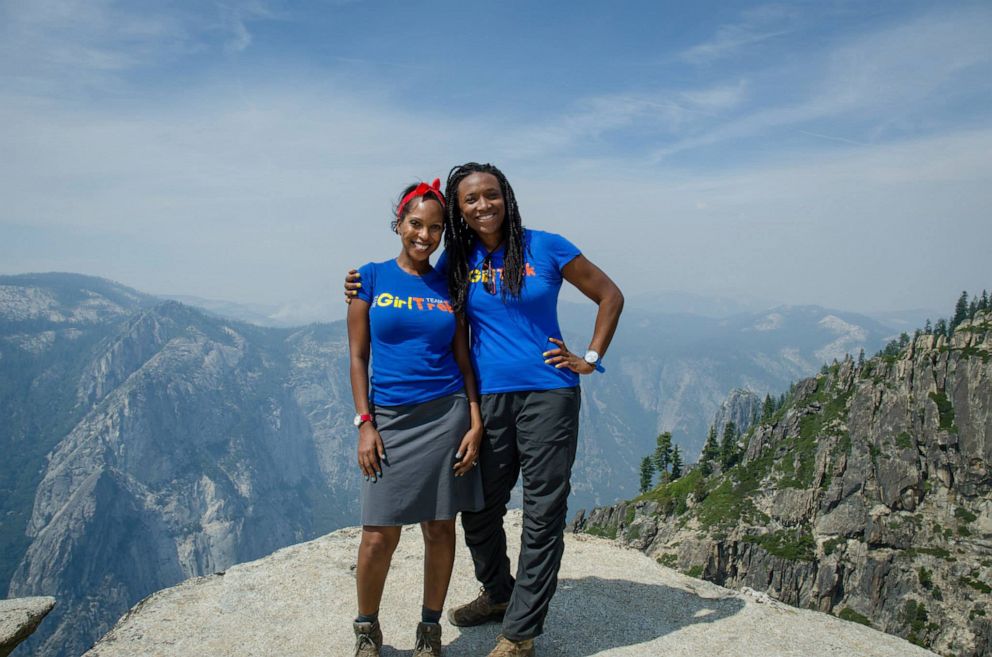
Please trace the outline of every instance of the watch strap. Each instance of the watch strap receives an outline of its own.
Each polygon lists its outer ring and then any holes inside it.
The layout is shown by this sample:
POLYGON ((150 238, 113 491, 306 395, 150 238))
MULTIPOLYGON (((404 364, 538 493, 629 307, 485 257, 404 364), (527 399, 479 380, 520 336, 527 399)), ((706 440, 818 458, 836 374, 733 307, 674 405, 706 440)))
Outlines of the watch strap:
POLYGON ((591 364, 597 372, 604 373, 605 369, 602 365, 602 359, 597 352, 593 350, 588 350, 584 358, 585 362, 591 364))

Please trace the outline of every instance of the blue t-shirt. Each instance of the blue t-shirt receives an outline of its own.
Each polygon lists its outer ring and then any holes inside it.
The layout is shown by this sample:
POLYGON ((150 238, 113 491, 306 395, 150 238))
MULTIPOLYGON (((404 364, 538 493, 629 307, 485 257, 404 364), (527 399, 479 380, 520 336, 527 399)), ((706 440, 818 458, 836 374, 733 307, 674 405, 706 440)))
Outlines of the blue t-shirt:
MULTIPOLYGON (((471 348, 480 394, 531 390, 547 390, 578 386, 579 375, 567 369, 558 369, 544 362, 543 352, 557 347, 548 338, 562 339, 557 316, 558 295, 563 281, 562 268, 581 253, 577 247, 560 235, 543 231, 524 229, 525 271, 520 297, 503 299, 501 275, 505 250, 501 246, 492 255, 490 260, 496 273, 495 295, 487 292, 481 264, 489 251, 477 240, 468 257, 469 285, 466 300, 466 313, 471 331, 471 348)), ((437 266, 439 270, 446 266, 446 254, 442 254, 437 266)))
POLYGON ((376 405, 393 406, 424 402, 464 390, 464 381, 452 351, 456 320, 451 307, 446 278, 435 270, 421 276, 413 275, 401 269, 394 259, 386 262, 366 264, 359 269, 362 285, 356 296, 370 304, 369 313, 371 344, 371 401, 376 405))

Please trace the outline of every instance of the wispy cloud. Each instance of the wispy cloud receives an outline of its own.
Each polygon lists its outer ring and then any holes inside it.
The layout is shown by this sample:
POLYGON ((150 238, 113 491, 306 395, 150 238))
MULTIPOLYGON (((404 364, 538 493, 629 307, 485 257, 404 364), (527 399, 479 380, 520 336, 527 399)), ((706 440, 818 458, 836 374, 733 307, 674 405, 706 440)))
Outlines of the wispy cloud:
MULTIPOLYGON (((992 40, 992 12, 984 8, 956 12, 920 15, 906 21, 838 38, 800 53, 788 62, 771 61, 732 80, 713 80, 703 86, 599 95, 580 99, 558 114, 511 127, 504 141, 507 153, 530 157, 571 155, 581 157, 592 146, 608 158, 615 142, 623 143, 628 156, 656 166, 677 156, 711 152, 715 146, 758 138, 767 139, 762 150, 774 152, 776 143, 793 142, 798 134, 810 138, 810 151, 827 142, 856 146, 923 133, 953 129, 956 121, 946 112, 964 98, 992 98, 992 51, 985 44, 992 40), (623 135, 637 134, 635 144, 624 143, 623 135)), ((747 14, 751 26, 790 19, 790 12, 773 5, 747 14)))
POLYGON ((868 145, 866 142, 858 141, 835 135, 827 135, 805 130, 797 130, 796 132, 809 136, 827 140, 859 146, 864 146, 868 145))
POLYGON ((795 23, 797 15, 796 11, 782 5, 766 5, 745 11, 740 22, 720 25, 712 37, 681 52, 678 56, 682 61, 693 64, 708 64, 739 53, 743 49, 791 33, 796 29, 795 23))
POLYGON ((683 90, 676 95, 687 107, 698 112, 712 115, 736 108, 746 98, 747 84, 744 80, 702 88, 683 90))
POLYGON ((50 74, 59 70, 120 70, 147 62, 167 48, 183 50, 189 47, 191 36, 180 16, 173 12, 127 11, 106 1, 76 2, 69 0, 16 0, 4 4, 2 30, 6 65, 2 69, 8 74, 17 68, 50 74))
POLYGON ((138 6, 104 0, 12 0, 0 5, 0 78, 8 90, 24 90, 29 93, 66 94, 89 86, 104 87, 118 83, 129 72, 166 65, 184 57, 199 54, 214 48, 217 38, 228 53, 241 52, 251 44, 252 38, 247 26, 254 20, 278 18, 276 14, 257 0, 234 1, 221 3, 207 2, 176 6, 144 3, 138 6))
MULTIPOLYGON (((832 131, 818 125, 844 119, 867 138, 883 136, 886 129, 901 124, 917 122, 920 128, 935 127, 934 117, 961 97, 992 96, 992 51, 986 45, 992 38, 992 11, 983 8, 949 15, 925 15, 903 24, 866 33, 841 43, 824 53, 821 63, 808 70, 804 94, 793 102, 766 103, 728 119, 698 126, 690 135, 656 149, 654 156, 657 162, 678 154, 723 142, 763 135, 782 129, 801 130, 821 136, 832 131)), ((862 141, 846 135, 847 141, 862 141)))
POLYGON ((711 118, 734 109, 746 98, 747 86, 743 80, 735 83, 699 88, 653 93, 612 94, 589 97, 576 101, 572 108, 556 116, 511 129, 512 135, 506 149, 508 154, 535 156, 540 155, 562 155, 593 140, 607 139, 613 132, 636 129, 644 139, 661 134, 670 135, 701 117, 711 118))
POLYGON ((252 41, 252 36, 248 28, 248 23, 255 20, 273 20, 278 18, 279 14, 257 0, 247 0, 239 3, 224 3, 218 6, 221 30, 227 35, 224 41, 224 47, 227 52, 241 52, 248 48, 252 41))

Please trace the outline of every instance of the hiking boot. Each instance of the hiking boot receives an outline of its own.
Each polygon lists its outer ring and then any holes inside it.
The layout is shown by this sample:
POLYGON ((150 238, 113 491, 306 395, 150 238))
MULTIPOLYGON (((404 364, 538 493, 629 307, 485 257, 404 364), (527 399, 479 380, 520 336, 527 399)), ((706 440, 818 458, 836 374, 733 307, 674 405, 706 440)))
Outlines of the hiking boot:
POLYGON ((441 654, 441 626, 436 623, 426 623, 420 622, 417 627, 415 646, 413 657, 439 657, 441 654))
POLYGON ((519 641, 513 641, 500 634, 497 638, 497 644, 487 657, 535 657, 534 643, 534 639, 527 639, 519 641))
POLYGON ((485 589, 481 587, 479 596, 474 600, 459 607, 448 610, 448 620, 453 625, 461 627, 474 626, 490 622, 502 622, 509 602, 499 603, 493 603, 485 589))
POLYGON ((379 657, 383 638, 380 626, 378 621, 372 622, 356 622, 353 623, 354 631, 356 638, 354 657, 379 657))

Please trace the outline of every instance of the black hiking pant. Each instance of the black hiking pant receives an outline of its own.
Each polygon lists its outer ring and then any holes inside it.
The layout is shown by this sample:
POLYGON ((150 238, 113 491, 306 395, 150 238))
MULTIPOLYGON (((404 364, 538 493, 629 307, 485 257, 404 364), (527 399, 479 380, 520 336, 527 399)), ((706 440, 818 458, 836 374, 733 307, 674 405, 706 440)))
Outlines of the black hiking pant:
POLYGON ((577 446, 580 388, 575 387, 541 391, 524 391, 481 395, 481 408, 485 429, 479 460, 486 506, 479 512, 463 512, 462 519, 466 541, 474 562, 476 576, 494 602, 509 602, 503 624, 503 635, 512 640, 529 639, 541 634, 550 601, 557 587, 557 577, 564 549, 564 532, 571 473, 577 446), (503 520, 512 489, 521 473, 523 477, 523 529, 516 578, 511 576, 503 520))

